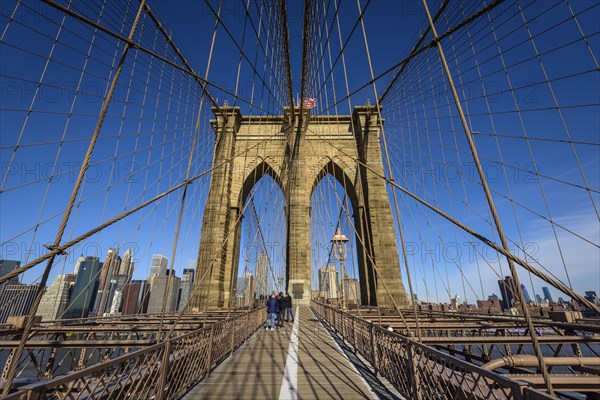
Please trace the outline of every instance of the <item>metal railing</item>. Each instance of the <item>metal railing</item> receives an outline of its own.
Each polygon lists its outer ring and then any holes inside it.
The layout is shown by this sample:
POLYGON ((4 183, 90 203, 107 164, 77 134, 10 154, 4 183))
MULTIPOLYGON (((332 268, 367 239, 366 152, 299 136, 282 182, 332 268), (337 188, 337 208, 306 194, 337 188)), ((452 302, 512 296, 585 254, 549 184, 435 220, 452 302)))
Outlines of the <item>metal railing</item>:
POLYGON ((258 308, 235 316, 214 324, 180 336, 87 368, 48 380, 21 387, 18 391, 5 398, 9 400, 68 399, 141 399, 145 398, 161 400, 178 398, 192 386, 207 377, 212 369, 231 354, 264 323, 264 308, 258 308))
POLYGON ((527 382, 514 380, 462 360, 394 332, 389 331, 368 321, 333 307, 314 301, 310 304, 318 316, 324 320, 372 366, 376 372, 385 378, 406 398, 422 400, 429 399, 452 400, 463 399, 528 400, 557 399, 547 394, 530 388, 527 382))

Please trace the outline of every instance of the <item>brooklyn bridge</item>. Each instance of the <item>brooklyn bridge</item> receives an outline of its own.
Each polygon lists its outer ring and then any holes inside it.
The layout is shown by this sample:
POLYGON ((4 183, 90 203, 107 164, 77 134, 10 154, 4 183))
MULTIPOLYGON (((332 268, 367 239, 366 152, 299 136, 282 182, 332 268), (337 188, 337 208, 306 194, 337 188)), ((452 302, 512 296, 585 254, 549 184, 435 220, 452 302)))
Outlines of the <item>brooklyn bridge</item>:
POLYGON ((7 399, 498 399, 600 399, 600 28, 600 3, 586 0, 286 0, 5 0, 0 6, 0 333, 1 397, 7 399))

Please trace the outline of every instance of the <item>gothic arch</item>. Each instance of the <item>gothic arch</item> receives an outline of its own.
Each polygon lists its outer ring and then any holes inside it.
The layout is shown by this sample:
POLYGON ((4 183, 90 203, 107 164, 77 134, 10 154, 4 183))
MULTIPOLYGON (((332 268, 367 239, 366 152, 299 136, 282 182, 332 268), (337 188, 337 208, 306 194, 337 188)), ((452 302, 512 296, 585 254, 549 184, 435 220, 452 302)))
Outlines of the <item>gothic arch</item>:
POLYGON ((369 236, 370 232, 367 228, 366 217, 363 206, 364 200, 360 191, 361 184, 357 170, 338 158, 328 158, 322 162, 321 167, 316 174, 310 193, 310 199, 318 185, 327 175, 332 175, 339 183, 343 188, 351 203, 353 212, 352 221, 353 231, 345 233, 354 243, 361 295, 361 300, 363 304, 373 304, 377 301, 375 294, 377 290, 375 272, 373 268, 372 256, 373 248, 369 244, 369 236))
POLYGON ((356 182, 352 180, 348 174, 349 168, 348 166, 339 166, 344 163, 340 160, 336 160, 329 158, 319 170, 315 177, 311 188, 309 192, 309 200, 312 196, 315 189, 324 177, 329 174, 331 175, 341 184, 349 198, 353 208, 357 207, 359 203, 357 191, 355 186, 356 182))
POLYGON ((250 172, 244 172, 245 177, 240 189, 237 203, 240 208, 244 206, 250 192, 257 182, 261 180, 265 175, 269 175, 276 182, 283 193, 285 193, 281 179, 279 175, 267 160, 260 158, 256 163, 255 161, 256 166, 250 168, 250 172))
POLYGON ((385 183, 380 177, 384 173, 379 137, 382 122, 378 117, 376 106, 356 106, 351 116, 310 116, 308 111, 304 118, 294 118, 295 126, 289 127, 290 114, 299 112, 287 107, 283 116, 243 116, 239 107, 222 106, 218 109, 213 108, 216 119, 210 123, 215 131, 215 141, 220 144, 215 147, 214 164, 219 166, 212 173, 209 193, 205 208, 198 257, 197 276, 207 276, 206 280, 195 282, 200 288, 190 302, 191 308, 230 306, 236 282, 241 230, 240 221, 244 203, 255 184, 268 173, 283 191, 286 204, 286 273, 286 286, 299 302, 309 302, 311 293, 310 230, 310 198, 316 186, 326 174, 331 173, 345 189, 353 208, 356 232, 362 232, 356 243, 364 242, 362 253, 357 255, 361 282, 363 304, 377 304, 390 305, 389 295, 378 282, 384 280, 399 304, 406 304, 407 296, 402 284, 392 214, 385 183), (374 264, 380 273, 376 278, 373 273, 374 264))

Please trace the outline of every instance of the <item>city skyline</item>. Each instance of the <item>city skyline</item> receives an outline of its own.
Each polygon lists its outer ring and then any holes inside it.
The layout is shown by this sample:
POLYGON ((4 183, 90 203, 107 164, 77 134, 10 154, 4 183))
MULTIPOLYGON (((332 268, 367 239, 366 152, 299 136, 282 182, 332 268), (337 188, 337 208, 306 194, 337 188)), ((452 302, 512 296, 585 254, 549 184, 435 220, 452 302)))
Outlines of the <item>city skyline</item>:
MULTIPOLYGON (((136 264, 135 254, 129 246, 120 257, 118 249, 110 247, 107 252, 106 257, 101 263, 100 257, 80 255, 74 263, 72 272, 58 275, 54 280, 50 281, 44 292, 36 315, 45 320, 68 318, 81 318, 97 316, 126 315, 149 312, 160 312, 166 291, 165 286, 168 276, 168 258, 161 254, 153 254, 154 265, 149 268, 151 272, 145 280, 132 279, 136 264), (150 288, 155 286, 154 295, 150 288)), ((190 259, 187 263, 181 278, 174 276, 171 280, 167 310, 171 312, 183 309, 193 289, 195 270, 189 266, 195 266, 195 261, 190 259)), ((21 315, 27 312, 28 306, 32 301, 37 286, 22 283, 15 277, 0 286, 0 296, 7 297, 9 292, 14 299, 19 299, 25 296, 23 301, 17 301, 13 307, 0 314, 4 321, 11 314, 21 315)), ((0 260, 0 277, 19 267, 20 260, 0 260)))
MULTIPOLYGON (((560 294, 560 292, 554 288, 547 286, 541 286, 533 288, 535 302, 538 303, 553 301, 554 297, 552 293, 556 293, 560 294)), ((192 283, 194 279, 195 269, 188 268, 191 266, 196 266, 196 261, 188 258, 185 265, 186 267, 181 270, 180 284, 189 283, 190 278, 186 278, 186 271, 190 272, 192 269, 191 276, 192 283)), ((64 279, 60 277, 72 275, 77 276, 76 272, 78 269, 82 261, 90 257, 84 257, 82 254, 75 262, 73 266, 73 273, 62 274, 58 276, 49 284, 48 289, 57 282, 57 280, 64 279)), ((152 259, 161 259, 161 270, 166 274, 169 263, 169 261, 167 257, 161 254, 153 254, 152 259)), ((508 291, 508 295, 502 296, 503 289, 500 289, 500 293, 501 305, 503 302, 504 297, 508 297, 509 300, 514 302, 514 293, 516 293, 514 288, 508 291)), ((128 260, 132 268, 136 263, 135 257, 133 258, 131 249, 129 246, 125 252, 128 256, 123 258, 128 260)), ((529 293, 530 287, 521 282, 521 288, 528 302, 533 301, 529 293)), ((268 268, 267 258, 266 254, 261 254, 257 263, 257 268, 261 263, 261 259, 263 260, 262 264, 268 268)), ((0 260, 0 267, 2 267, 2 262, 11 261, 11 270, 21 263, 16 260, 0 260)), ((487 300, 493 292, 492 290, 482 299, 477 298, 469 302, 469 304, 475 304, 480 300, 487 300)), ((152 264, 148 269, 149 273, 145 280, 152 280, 152 264)), ((114 288, 111 297, 111 300, 105 305, 109 310, 112 304, 112 299, 114 295, 114 288)), ((117 250, 114 248, 109 248, 108 253, 110 253, 117 250)), ((122 286, 126 282, 122 281, 120 290, 121 294, 123 290, 122 286)), ((258 281, 256 281, 256 288, 255 293, 258 293, 258 281)), ((119 268, 122 262, 122 258, 117 264, 117 268, 119 268)), ((190 285, 190 289, 186 289, 189 293, 193 289, 193 285, 190 285)), ((448 301, 441 300, 440 304, 450 303, 448 301)), ((100 279, 102 278, 101 271, 97 273, 100 279)), ((594 291, 584 290, 581 294, 594 291)), ((431 299, 427 302, 435 303, 434 299, 431 299)), ((9 271, 5 265, 3 271, 9 271)), ((133 281, 133 275, 127 282, 133 281)), ((11 282, 18 282, 15 277, 11 282)), ((243 282, 243 275, 241 275, 237 278, 242 278, 243 282)), ((330 268, 339 268, 334 265, 330 268)), ((121 269, 120 272, 126 271, 126 269, 121 269)), ((272 287, 268 292, 274 290, 272 287)), ((23 283, 19 282, 19 284, 26 284, 28 283, 23 283)), ((175 269, 175 273, 177 274, 177 269, 175 269)), ((95 305, 98 304, 96 299, 95 305)), ((99 264, 104 265, 104 262, 99 264)), ((272 281, 270 286, 273 286, 272 281)), ((511 280, 513 278, 507 277, 511 280)), ((107 254, 107 260, 109 257, 107 254)), ((136 281, 140 281, 138 278, 136 281)), ((252 271, 247 271, 248 273, 252 271)))
MULTIPOLYGON (((135 256, 129 247, 125 252, 123 258, 119 257, 117 249, 110 248, 104 262, 100 262, 99 257, 79 257, 73 267, 73 273, 59 275, 46 289, 37 313, 43 320, 67 318, 84 318, 88 316, 117 315, 128 315, 142 313, 158 313, 162 311, 164 303, 166 312, 183 311, 193 292, 196 270, 188 267, 196 264, 194 260, 188 260, 181 277, 175 276, 170 280, 171 284, 167 289, 166 285, 169 280, 168 271, 165 267, 168 263, 168 258, 161 254, 153 254, 152 258, 156 261, 153 272, 144 280, 132 280, 132 269, 135 264, 135 256), (100 283, 102 280, 113 283, 105 288, 111 293, 102 310, 100 283), (168 290, 169 295, 165 304, 164 301, 168 290), (118 280, 119 275, 127 278, 118 280), (121 265, 125 259, 126 265, 121 265)), ((320 269, 319 274, 319 296, 326 299, 339 300, 341 293, 341 285, 344 285, 346 299, 351 303, 360 295, 359 280, 349 277, 346 282, 341 282, 338 269, 334 264, 320 269)), ((9 315, 25 315, 32 300, 37 286, 24 284, 14 279, 8 283, 0 285, 0 298, 21 299, 10 309, 0 313, 0 318, 6 319, 9 315), (4 291, 5 286, 10 288, 4 291)), ((498 308, 506 311, 514 307, 516 290, 511 276, 498 281, 500 296, 496 296, 493 292, 484 299, 477 299, 475 303, 454 302, 452 298, 439 304, 459 305, 466 304, 483 308, 492 307, 496 300, 498 308)), ((241 305, 249 305, 253 299, 259 299, 258 281, 252 271, 246 271, 238 280, 238 295, 242 300, 241 305)), ((543 307, 567 305, 562 295, 558 297, 558 303, 553 301, 552 292, 548 286, 541 286, 534 290, 535 302, 532 301, 525 284, 521 283, 521 288, 527 303, 543 307)), ((4 275, 21 264, 16 260, 0 260, 0 270, 4 275)), ((599 304, 600 300, 594 290, 589 290, 585 292, 586 299, 599 304)), ((267 257, 263 254, 256 266, 262 263, 260 270, 266 267, 267 257)), ((436 302, 426 302, 414 299, 420 304, 436 302)))

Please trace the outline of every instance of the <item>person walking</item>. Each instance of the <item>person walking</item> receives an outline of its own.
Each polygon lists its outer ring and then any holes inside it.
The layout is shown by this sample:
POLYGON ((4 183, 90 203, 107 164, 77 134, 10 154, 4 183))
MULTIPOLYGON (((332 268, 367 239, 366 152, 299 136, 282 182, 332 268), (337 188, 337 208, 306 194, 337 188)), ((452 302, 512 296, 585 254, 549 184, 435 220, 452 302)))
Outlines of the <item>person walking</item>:
POLYGON ((283 327, 284 325, 284 318, 286 313, 286 309, 287 301, 284 297, 283 292, 280 292, 277 300, 278 302, 279 313, 278 317, 279 327, 283 327))
POLYGON ((291 322, 294 322, 293 307, 292 301, 292 297, 290 294, 286 292, 285 296, 286 302, 286 311, 287 309, 286 321, 289 321, 291 316, 291 322))
POLYGON ((265 326, 265 330, 269 330, 274 331, 275 320, 277 319, 279 312, 279 305, 278 301, 276 297, 276 292, 272 292, 272 296, 268 299, 266 304, 267 308, 267 317, 265 326))

